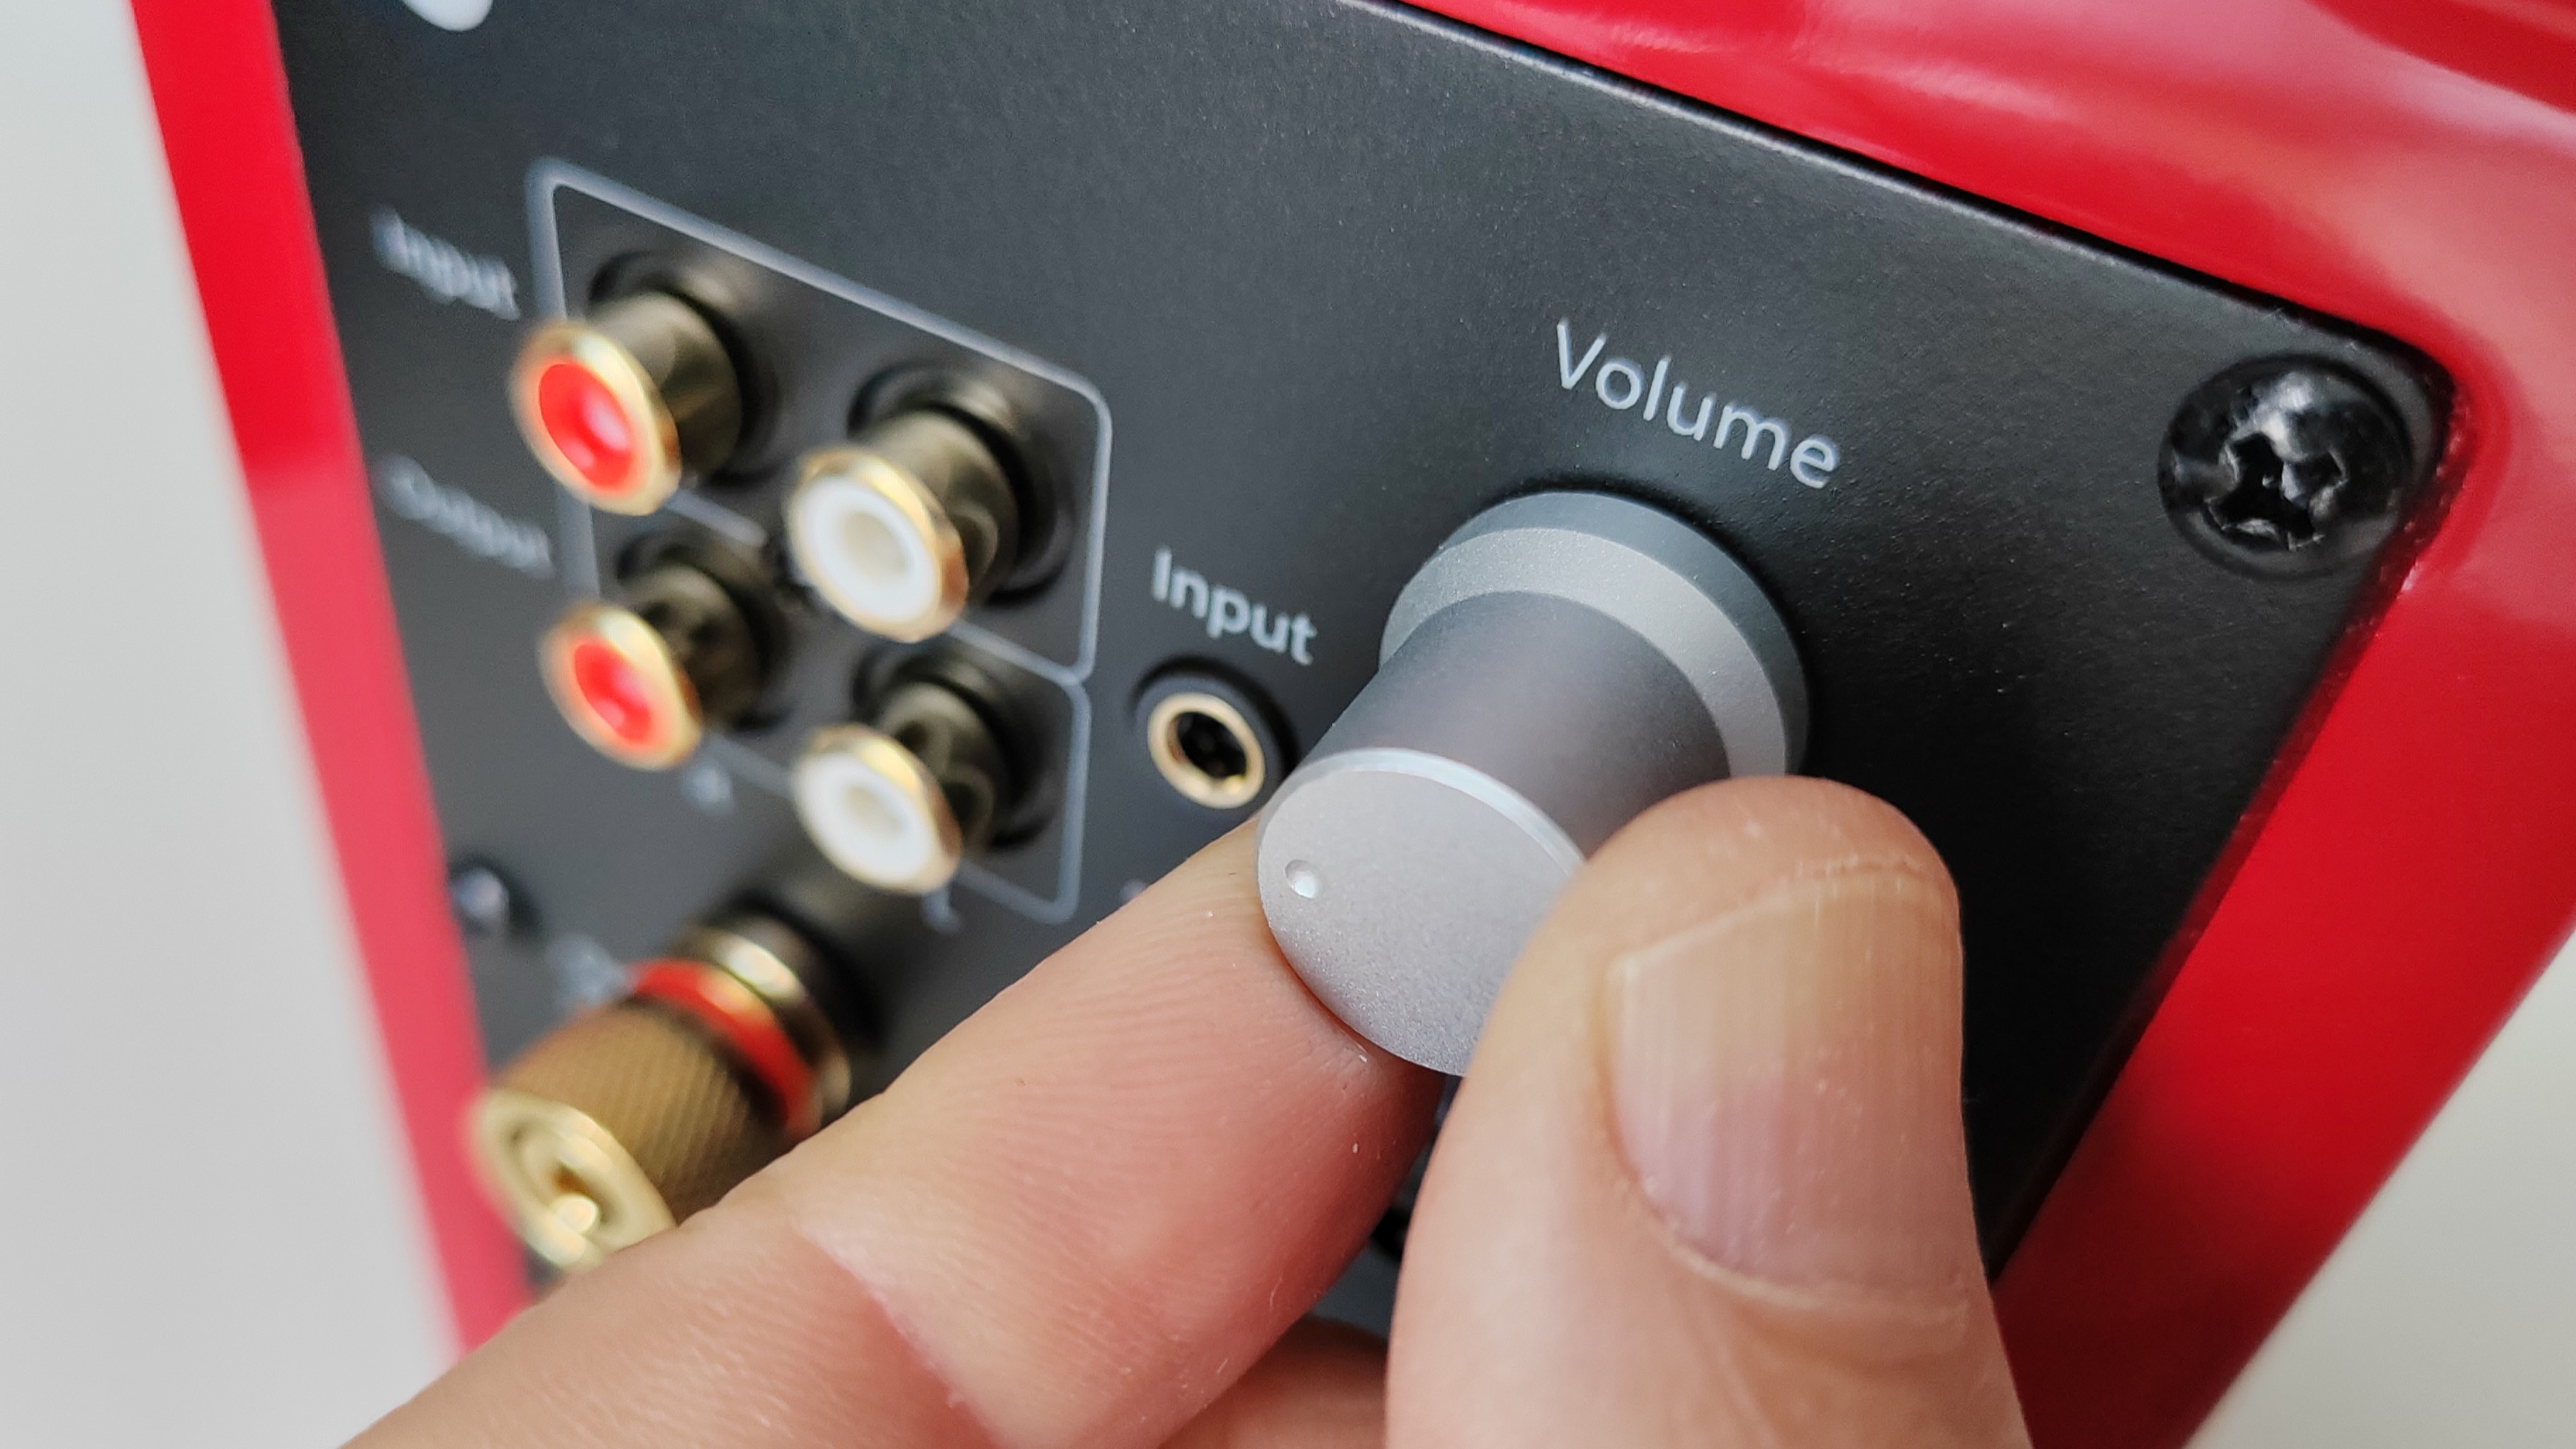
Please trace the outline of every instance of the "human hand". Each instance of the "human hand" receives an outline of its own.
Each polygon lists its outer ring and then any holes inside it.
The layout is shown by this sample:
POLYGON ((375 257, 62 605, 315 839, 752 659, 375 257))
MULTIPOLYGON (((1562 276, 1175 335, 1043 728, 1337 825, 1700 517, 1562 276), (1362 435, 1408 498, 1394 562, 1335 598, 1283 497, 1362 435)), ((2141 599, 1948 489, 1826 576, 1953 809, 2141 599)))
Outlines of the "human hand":
POLYGON ((1356 1039, 1308 994, 1272 944, 1257 904, 1248 831, 1229 835, 1027 976, 923 1056, 891 1087, 697 1217, 568 1284, 358 1441, 362 1444, 805 1446, 1468 1446, 1537 1445, 2026 1445, 1976 1249, 1958 1105, 1959 971, 1955 899, 1934 853, 1894 811, 1839 786, 1780 778, 1719 783, 1668 801, 1611 840, 1564 894, 1505 989, 1447 1120, 1411 1225, 1391 1345, 1298 1319, 1349 1260, 1427 1135, 1438 1080, 1356 1039))

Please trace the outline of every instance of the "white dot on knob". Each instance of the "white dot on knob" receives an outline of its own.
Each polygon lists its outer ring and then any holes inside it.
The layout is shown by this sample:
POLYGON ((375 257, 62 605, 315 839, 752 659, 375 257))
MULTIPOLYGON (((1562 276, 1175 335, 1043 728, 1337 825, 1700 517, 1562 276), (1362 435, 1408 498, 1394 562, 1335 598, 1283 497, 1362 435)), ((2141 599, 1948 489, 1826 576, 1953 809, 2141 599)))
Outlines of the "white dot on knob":
POLYGON ((1309 862, 1302 860, 1291 860, 1285 868, 1285 877, 1290 888, 1301 898, 1312 899, 1319 894, 1321 887, 1320 875, 1309 862))

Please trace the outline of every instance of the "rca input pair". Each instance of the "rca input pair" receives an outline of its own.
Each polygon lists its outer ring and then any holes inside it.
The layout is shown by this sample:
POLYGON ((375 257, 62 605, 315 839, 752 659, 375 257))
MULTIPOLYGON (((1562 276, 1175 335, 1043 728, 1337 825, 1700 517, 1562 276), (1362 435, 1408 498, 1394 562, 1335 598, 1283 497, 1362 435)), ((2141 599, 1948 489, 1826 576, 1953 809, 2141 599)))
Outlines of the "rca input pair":
MULTIPOLYGON (((782 514, 789 556, 798 575, 830 609, 863 631, 905 643, 940 634, 1005 582, 1019 583, 1041 509, 1035 459, 999 396, 961 379, 901 372, 869 388, 853 436, 809 449, 796 459, 782 514)), ((583 317, 551 320, 528 335, 512 372, 510 392, 520 430, 540 463, 574 496, 605 512, 644 517, 737 463, 758 418, 749 343, 715 308, 674 290, 646 289, 607 300, 583 317)))

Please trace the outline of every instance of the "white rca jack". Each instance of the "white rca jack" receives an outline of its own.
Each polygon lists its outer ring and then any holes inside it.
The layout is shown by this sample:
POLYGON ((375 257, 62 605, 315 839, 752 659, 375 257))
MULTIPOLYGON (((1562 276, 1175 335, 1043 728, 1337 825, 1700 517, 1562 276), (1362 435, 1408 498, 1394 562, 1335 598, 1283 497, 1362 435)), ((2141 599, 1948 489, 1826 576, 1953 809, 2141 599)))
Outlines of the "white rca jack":
POLYGON ((792 790, 797 815, 820 852, 845 874, 875 889, 923 895, 947 885, 965 859, 989 844, 1017 789, 1016 777, 986 717, 963 694, 942 682, 918 680, 896 686, 868 722, 824 726, 809 737, 794 768, 792 790))
POLYGON ((975 430, 947 412, 925 408, 897 414, 864 430, 852 441, 807 453, 785 510, 790 553, 800 575, 837 614, 862 629, 888 639, 913 643, 943 632, 1011 570, 1020 542, 1020 509, 1001 461, 975 430))

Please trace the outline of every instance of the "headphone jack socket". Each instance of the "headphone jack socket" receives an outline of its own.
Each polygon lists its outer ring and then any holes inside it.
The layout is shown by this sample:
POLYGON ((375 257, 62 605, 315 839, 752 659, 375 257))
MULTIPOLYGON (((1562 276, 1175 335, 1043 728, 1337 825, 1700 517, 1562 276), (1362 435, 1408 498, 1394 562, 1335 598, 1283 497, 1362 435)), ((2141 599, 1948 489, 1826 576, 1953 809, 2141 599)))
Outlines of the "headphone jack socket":
POLYGON ((1139 696, 1136 717, 1149 761, 1161 779, 1182 799, 1212 811, 1237 812, 1257 804, 1292 765, 1273 712, 1254 691, 1213 672, 1185 668, 1156 676, 1139 696))

